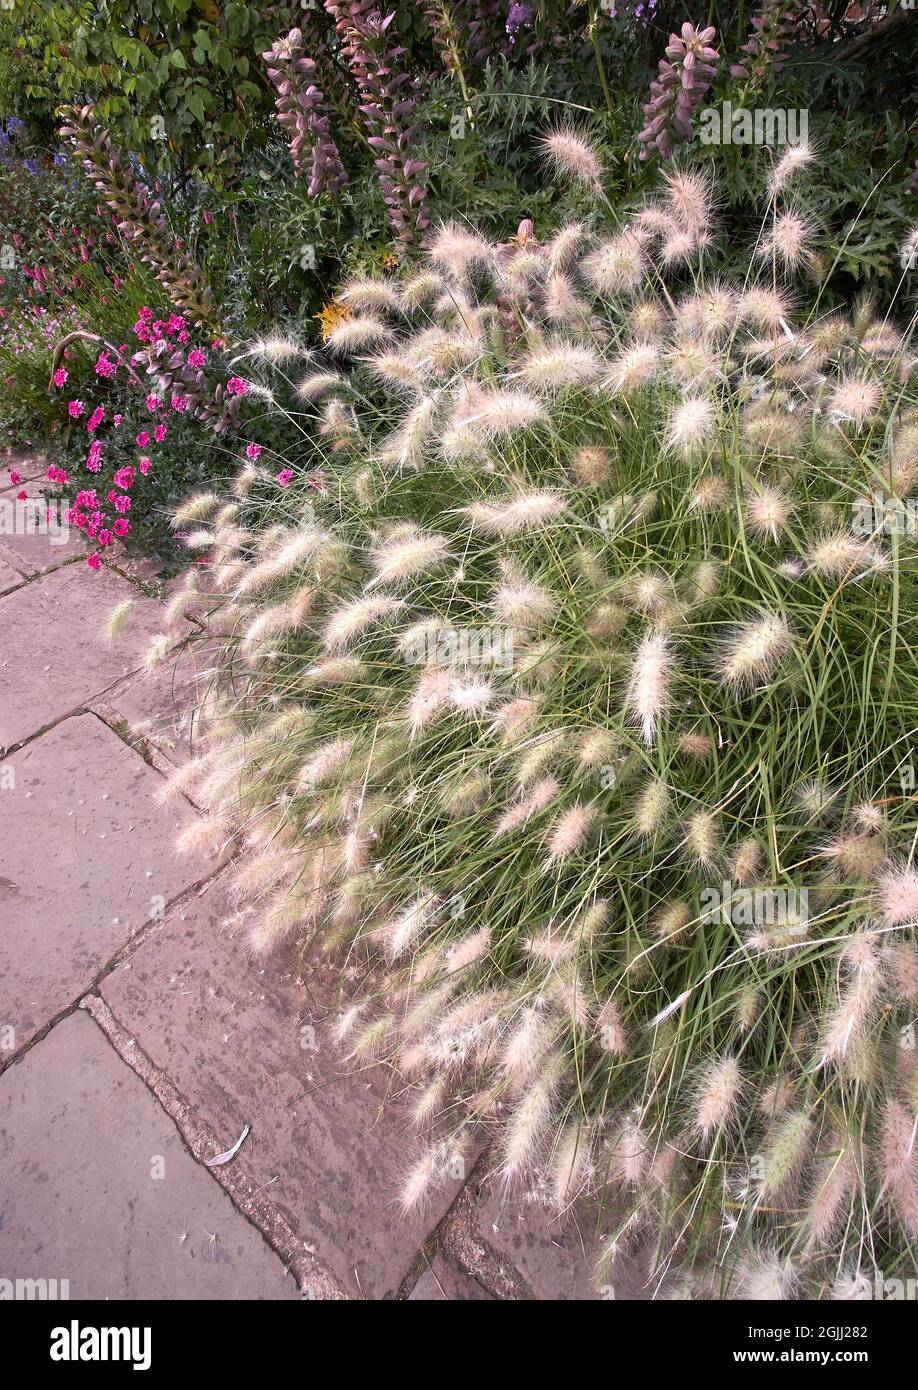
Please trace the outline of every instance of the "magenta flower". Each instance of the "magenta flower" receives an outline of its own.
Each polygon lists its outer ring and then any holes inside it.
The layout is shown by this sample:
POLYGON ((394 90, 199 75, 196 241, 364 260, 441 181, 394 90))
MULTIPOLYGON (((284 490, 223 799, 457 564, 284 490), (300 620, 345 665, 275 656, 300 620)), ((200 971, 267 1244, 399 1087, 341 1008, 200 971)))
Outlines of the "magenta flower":
POLYGON ((165 424, 160 423, 154 428, 153 437, 156 442, 161 442, 167 437, 167 428, 165 424))
POLYGON ((285 488, 289 486, 294 475, 292 469, 284 469, 277 474, 275 480, 280 486, 285 488))
POLYGON ((119 537, 124 538, 130 534, 131 526, 129 521, 126 518, 120 517, 114 520, 112 524, 112 529, 115 535, 119 537))
POLYGON ((111 544, 113 540, 113 536, 112 531, 105 529, 101 529, 98 534, 98 543, 104 547, 111 544))
POLYGON ((238 377, 231 377, 227 383, 227 390, 229 394, 241 396, 245 395, 248 389, 247 384, 244 380, 238 377))
POLYGON ((115 486, 127 490, 132 486, 135 478, 135 473, 132 467, 126 466, 118 470, 115 474, 113 480, 115 486))
POLYGON ((98 552, 90 554, 87 558, 87 564, 92 570, 97 571, 101 568, 101 556, 98 552))
POLYGON ((82 401, 74 399, 68 403, 68 413, 71 418, 78 418, 83 414, 84 408, 82 401))
POLYGON ((129 511, 132 505, 130 497, 126 494, 116 495, 113 504, 114 508, 119 514, 123 514, 129 511))
POLYGON ((187 355, 187 364, 196 368, 202 368, 206 362, 206 355, 202 349, 196 348, 190 351, 187 355))
POLYGON ((149 444, 150 436, 147 431, 142 431, 137 434, 135 441, 139 448, 145 448, 149 444))
POLYGON ((52 380, 55 387, 60 388, 64 386, 68 378, 68 373, 66 369, 62 367, 56 370, 53 374, 52 380))
POLYGON ((153 394, 149 394, 146 398, 145 404, 148 411, 153 412, 158 410, 161 408, 162 402, 159 397, 153 394))
POLYGON ((116 372, 117 368, 116 364, 103 352, 101 352, 95 364, 95 371, 98 376, 105 378, 109 378, 116 372))
POLYGON ((104 408, 98 406, 92 413, 87 421, 86 428, 88 432, 92 433, 97 429, 104 419, 104 408))
POLYGON ((10 470, 9 477, 10 485, 15 486, 21 482, 21 474, 15 470, 10 470))
POLYGON ((257 461, 264 447, 256 443, 249 443, 245 449, 246 457, 253 461, 257 461))
POLYGON ((147 456, 144 455, 139 458, 138 465, 139 471, 142 475, 146 476, 149 472, 151 464, 151 459, 147 456))

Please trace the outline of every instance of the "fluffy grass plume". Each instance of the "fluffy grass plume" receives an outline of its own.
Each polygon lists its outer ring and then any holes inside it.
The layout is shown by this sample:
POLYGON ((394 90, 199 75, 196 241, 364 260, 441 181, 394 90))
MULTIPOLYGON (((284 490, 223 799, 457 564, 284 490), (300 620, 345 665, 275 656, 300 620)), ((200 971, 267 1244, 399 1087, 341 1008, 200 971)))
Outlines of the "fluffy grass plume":
MULTIPOLYGON (((653 1253, 649 1288, 663 1289, 667 1271, 707 1271, 727 1297, 826 1297, 873 1259, 881 1269, 915 1273, 917 1086, 903 1046, 918 993, 914 775, 917 591, 914 536, 865 523, 858 501, 886 492, 904 502, 918 487, 918 392, 914 338, 862 305, 849 317, 816 301, 801 197, 811 150, 775 160, 763 228, 741 284, 724 277, 709 182, 677 168, 603 234, 578 221, 544 245, 529 222, 499 245, 457 222, 435 231, 426 260, 399 277, 349 287, 351 310, 297 389, 260 353, 250 369, 273 394, 289 487, 251 469, 233 491, 231 514, 201 495, 181 515, 223 535, 220 589, 199 605, 195 638, 217 645, 199 756, 180 784, 239 851, 239 893, 251 910, 254 949, 343 948, 357 995, 342 1002, 341 1043, 358 1058, 384 1058, 400 1072, 420 1139, 401 1194, 409 1211, 441 1187, 472 1134, 486 1136, 501 1183, 540 1184, 554 1208, 602 1190, 620 1217, 605 1258, 637 1241, 653 1253)), ((594 190, 599 164, 576 130, 548 135, 545 154, 567 179, 594 190)))

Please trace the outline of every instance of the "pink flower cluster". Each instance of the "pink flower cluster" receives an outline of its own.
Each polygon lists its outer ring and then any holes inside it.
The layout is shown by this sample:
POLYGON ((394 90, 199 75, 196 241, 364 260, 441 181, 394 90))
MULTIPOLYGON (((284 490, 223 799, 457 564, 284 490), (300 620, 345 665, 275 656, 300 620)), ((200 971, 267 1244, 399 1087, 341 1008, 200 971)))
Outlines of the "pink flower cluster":
POLYGON ((145 306, 140 309, 138 319, 133 328, 133 332, 141 343, 154 343, 164 338, 173 338, 182 345, 188 341, 189 335, 185 319, 173 312, 166 320, 154 319, 152 310, 145 306))
MULTIPOLYGON (((88 557, 89 568, 100 569, 106 548, 129 537, 132 531, 133 489, 152 470, 151 448, 168 440, 167 414, 198 411, 195 382, 203 381, 203 369, 207 364, 209 351, 190 342, 186 320, 176 312, 158 320, 147 306, 141 308, 132 333, 145 347, 130 356, 130 368, 150 366, 164 350, 174 368, 175 359, 186 364, 185 378, 173 383, 160 372, 157 385, 141 396, 149 419, 138 426, 132 440, 138 451, 135 462, 115 469, 107 492, 103 483, 80 491, 67 517, 97 548, 88 557)), ((69 420, 80 421, 91 438, 84 465, 89 474, 103 474, 107 442, 126 416, 111 412, 111 396, 107 402, 90 408, 78 397, 65 403, 69 420)), ((130 348, 125 344, 99 352, 93 365, 96 376, 106 381, 115 377, 114 386, 128 360, 130 348)), ((247 395, 248 382, 234 375, 221 387, 229 399, 247 395)), ((66 386, 69 372, 62 366, 53 374, 52 385, 59 390, 66 386)), ((47 477, 60 486, 67 482, 66 470, 52 466, 47 477)), ((249 459, 257 460, 263 446, 252 443, 246 448, 249 459)), ((219 338, 208 344, 214 352, 224 346, 219 338)), ((130 441, 131 435, 121 441, 121 448, 130 441)), ((137 374, 125 371, 135 383, 137 374)))

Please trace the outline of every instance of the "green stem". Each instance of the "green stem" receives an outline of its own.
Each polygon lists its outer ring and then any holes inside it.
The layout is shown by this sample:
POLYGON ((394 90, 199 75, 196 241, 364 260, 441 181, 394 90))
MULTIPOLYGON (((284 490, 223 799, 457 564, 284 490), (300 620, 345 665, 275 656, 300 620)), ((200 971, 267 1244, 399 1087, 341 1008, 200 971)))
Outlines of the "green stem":
POLYGON ((605 70, 597 33, 597 0, 590 0, 589 9, 589 21, 588 30, 596 61, 597 68, 607 108, 611 114, 614 108, 605 70))

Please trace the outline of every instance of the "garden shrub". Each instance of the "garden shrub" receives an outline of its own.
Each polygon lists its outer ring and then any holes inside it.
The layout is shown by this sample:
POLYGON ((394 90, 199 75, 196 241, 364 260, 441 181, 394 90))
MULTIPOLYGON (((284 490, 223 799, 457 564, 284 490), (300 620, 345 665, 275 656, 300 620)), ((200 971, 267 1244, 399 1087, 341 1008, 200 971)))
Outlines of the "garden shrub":
MULTIPOLYGON (((621 214, 611 237, 570 222, 543 244, 529 221, 500 245, 457 223, 439 227, 420 266, 346 286, 347 311, 318 356, 293 335, 254 344, 245 360, 249 394, 299 439, 280 478, 250 460, 225 496, 203 489, 177 513, 189 547, 210 557, 208 587, 196 571, 170 611, 194 615, 223 648, 203 710, 205 745, 171 783, 210 809, 184 843, 233 841, 243 852, 236 884, 258 956, 293 940, 347 951, 348 978, 368 981, 338 1017, 335 1037, 353 1058, 391 1061, 424 1139, 402 1190, 406 1210, 424 1202, 483 1133, 492 1139, 495 1174, 563 1210, 580 1194, 601 1194, 619 1212, 599 1276, 613 1282, 617 1252, 639 1242, 652 1249, 651 1287, 678 1296, 852 1296, 883 1274, 913 1272, 918 1223, 918 1073, 913 1028, 918 975, 914 762, 918 399, 911 285, 900 292, 901 328, 865 298, 850 311, 826 310, 812 284, 810 225, 798 199, 815 159, 807 146, 789 149, 772 166, 765 215, 741 277, 730 279, 710 181, 693 169, 668 167, 650 198, 621 214)), ((604 198, 598 154, 575 130, 563 130, 547 143, 556 170, 604 198)))

